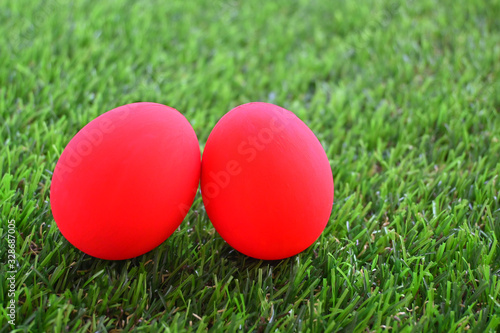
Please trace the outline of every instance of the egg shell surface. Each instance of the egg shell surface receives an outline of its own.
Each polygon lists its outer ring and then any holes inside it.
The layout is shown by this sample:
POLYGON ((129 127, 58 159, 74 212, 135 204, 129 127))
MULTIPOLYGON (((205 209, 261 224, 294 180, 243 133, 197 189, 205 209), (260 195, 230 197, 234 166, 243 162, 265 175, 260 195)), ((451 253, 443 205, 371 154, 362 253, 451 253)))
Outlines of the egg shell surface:
POLYGON ((204 204, 208 215, 216 230, 227 243, 240 252, 254 258, 272 260, 287 258, 301 252, 315 242, 325 228, 330 216, 333 202, 334 187, 331 167, 323 147, 309 127, 290 111, 272 104, 255 102, 236 107, 221 118, 211 133, 206 143, 202 160, 201 187, 204 204))
POLYGON ((101 115, 89 123, 74 136, 64 150, 58 161, 53 174, 50 197, 53 216, 60 231, 69 242, 82 251, 97 258, 116 260, 132 258, 143 254, 155 248, 167 239, 181 223, 193 202, 199 183, 201 161, 199 145, 195 132, 184 116, 173 108, 161 104, 144 102, 130 104, 118 107, 101 115))

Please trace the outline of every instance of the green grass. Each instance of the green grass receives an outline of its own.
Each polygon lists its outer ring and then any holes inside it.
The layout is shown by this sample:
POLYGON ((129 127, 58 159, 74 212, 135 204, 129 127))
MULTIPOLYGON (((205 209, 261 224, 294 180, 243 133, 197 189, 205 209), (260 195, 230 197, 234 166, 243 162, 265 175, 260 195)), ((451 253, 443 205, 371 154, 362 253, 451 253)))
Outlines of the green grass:
POLYGON ((500 1, 447 0, 397 1, 124 1, 4 1, 0 6, 0 163, 1 237, 0 274, 1 332, 12 330, 6 319, 7 289, 7 220, 16 220, 17 290, 16 331, 40 332, 195 331, 353 331, 495 331, 500 329, 500 82, 500 1), (241 255, 226 245, 210 224, 199 195, 181 227, 160 247, 140 257, 117 262, 94 259, 72 247, 60 234, 50 212, 49 191, 52 172, 60 153, 74 134, 97 115, 120 105, 139 101, 159 102, 177 108, 191 121, 202 147, 218 118, 237 105, 252 101, 272 102, 295 112, 317 135, 328 155, 335 180, 335 200, 328 226, 316 243, 300 255, 277 262, 258 261, 241 255))

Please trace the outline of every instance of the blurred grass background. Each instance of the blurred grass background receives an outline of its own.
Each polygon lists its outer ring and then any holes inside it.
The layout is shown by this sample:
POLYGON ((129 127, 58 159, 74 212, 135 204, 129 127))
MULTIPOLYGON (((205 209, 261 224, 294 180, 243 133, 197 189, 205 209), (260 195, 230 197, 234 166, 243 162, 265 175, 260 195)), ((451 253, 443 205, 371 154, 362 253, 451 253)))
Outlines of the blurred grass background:
POLYGON ((499 198, 500 110, 500 1, 445 0, 381 1, 125 1, 19 0, 0 3, 0 101, 1 235, 0 302, 7 305, 7 261, 6 220, 15 220, 17 243, 17 326, 8 325, 5 306, 0 317, 1 331, 37 332, 198 331, 307 331, 311 332, 354 331, 497 331, 500 326, 500 210, 499 198), (314 131, 328 153, 335 182, 335 202, 329 224, 318 241, 305 252, 287 260, 269 262, 250 259, 234 251, 218 236, 207 218, 199 195, 179 231, 154 251, 132 260, 113 262, 94 259, 73 248, 60 234, 51 215, 49 198, 50 180, 57 158, 73 135, 96 116, 120 105, 140 101, 158 102, 174 107, 184 114, 194 127, 202 148, 214 124, 231 108, 250 101, 272 102, 293 111, 314 131))

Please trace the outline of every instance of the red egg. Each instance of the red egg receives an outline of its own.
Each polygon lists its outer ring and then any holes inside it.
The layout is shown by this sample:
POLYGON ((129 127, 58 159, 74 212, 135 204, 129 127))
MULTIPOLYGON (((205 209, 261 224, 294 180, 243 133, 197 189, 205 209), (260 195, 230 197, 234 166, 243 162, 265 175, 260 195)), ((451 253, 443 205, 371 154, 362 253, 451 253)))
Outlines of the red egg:
POLYGON ((53 216, 63 236, 78 249, 94 257, 112 260, 128 259, 141 255, 155 248, 167 239, 181 223, 193 201, 198 187, 200 174, 200 149, 195 132, 184 116, 171 107, 154 103, 135 103, 116 108, 99 116, 78 132, 65 148, 55 168, 52 180, 50 197, 53 216))
POLYGON ((220 119, 207 140, 202 159, 201 187, 203 199, 207 213, 215 228, 225 241, 238 251, 254 258, 272 260, 286 258, 299 253, 314 243, 324 229, 331 213, 334 192, 332 172, 325 152, 312 131, 297 117, 290 111, 272 104, 256 102, 242 105, 232 110, 220 119))

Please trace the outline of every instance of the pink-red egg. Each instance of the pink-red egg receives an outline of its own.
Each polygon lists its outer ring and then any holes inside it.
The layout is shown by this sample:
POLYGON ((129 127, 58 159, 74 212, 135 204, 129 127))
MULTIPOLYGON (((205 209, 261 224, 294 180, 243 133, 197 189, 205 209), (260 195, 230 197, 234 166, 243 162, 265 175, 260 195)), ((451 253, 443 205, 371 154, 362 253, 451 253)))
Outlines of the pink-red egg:
POLYGON ((272 260, 286 258, 299 253, 313 244, 323 231, 329 219, 333 202, 334 188, 331 168, 324 149, 312 131, 297 117, 291 112, 278 106, 266 103, 248 103, 235 108, 222 117, 213 130, 206 143, 202 161, 201 186, 203 200, 209 217, 217 231, 226 242, 240 252, 255 258, 272 260))
POLYGON ((78 249, 94 257, 113 260, 133 258, 154 249, 168 238, 180 224, 186 215, 194 199, 198 187, 200 174, 200 149, 195 132, 184 116, 172 107, 154 103, 135 103, 116 108, 97 117, 76 134, 66 147, 56 165, 52 180, 50 197, 53 215, 58 227, 65 238, 78 249))

